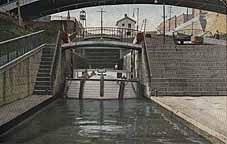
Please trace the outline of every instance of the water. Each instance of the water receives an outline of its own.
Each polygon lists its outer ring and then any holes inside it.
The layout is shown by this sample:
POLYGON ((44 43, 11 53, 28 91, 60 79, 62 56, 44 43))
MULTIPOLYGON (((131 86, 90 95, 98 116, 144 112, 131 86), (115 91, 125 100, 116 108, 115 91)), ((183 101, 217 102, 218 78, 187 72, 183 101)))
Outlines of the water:
POLYGON ((134 100, 117 101, 117 100, 106 101, 88 100, 81 101, 72 99, 68 100, 59 99, 51 104, 43 110, 24 122, 20 125, 5 135, 0 137, 0 143, 9 144, 209 144, 207 141, 195 134, 190 133, 178 128, 178 124, 174 124, 169 120, 155 107, 149 101, 140 99, 134 100))

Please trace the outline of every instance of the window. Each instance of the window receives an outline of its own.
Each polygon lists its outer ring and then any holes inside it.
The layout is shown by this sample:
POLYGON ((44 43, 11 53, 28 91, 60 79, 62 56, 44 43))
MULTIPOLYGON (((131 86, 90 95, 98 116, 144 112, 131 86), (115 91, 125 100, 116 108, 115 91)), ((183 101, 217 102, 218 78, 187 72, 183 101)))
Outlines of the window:
POLYGON ((124 27, 125 25, 123 22, 122 26, 124 27))
POLYGON ((128 26, 129 29, 131 29, 131 23, 129 23, 128 26))

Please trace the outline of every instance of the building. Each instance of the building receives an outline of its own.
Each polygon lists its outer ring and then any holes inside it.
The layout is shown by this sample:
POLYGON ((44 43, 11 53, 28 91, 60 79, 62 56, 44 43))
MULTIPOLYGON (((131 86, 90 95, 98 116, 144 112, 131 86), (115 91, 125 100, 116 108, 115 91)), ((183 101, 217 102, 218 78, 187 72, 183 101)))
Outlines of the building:
MULTIPOLYGON (((226 15, 213 12, 205 11, 196 9, 192 9, 192 14, 186 15, 188 14, 183 14, 177 17, 175 16, 165 21, 166 28, 165 30, 166 34, 167 34, 171 35, 173 31, 184 31, 185 34, 194 35, 214 35, 216 32, 217 31, 222 34, 226 34, 226 15)), ((164 25, 163 21, 158 27, 159 32, 162 33, 163 33, 163 23, 164 25)))
POLYGON ((116 22, 116 26, 119 28, 123 28, 134 29, 136 28, 136 21, 133 19, 127 16, 127 14, 125 14, 125 17, 121 19, 116 22))
POLYGON ((127 16, 127 14, 125 14, 125 17, 121 19, 116 22, 116 26, 119 28, 123 28, 122 29, 121 31, 123 35, 132 36, 135 34, 133 33, 136 28, 136 21, 133 19, 127 16))
POLYGON ((206 16, 207 24, 205 30, 205 31, 210 32, 213 34, 217 32, 215 31, 219 31, 221 33, 225 34, 227 33, 226 28, 227 28, 226 23, 226 15, 213 12, 208 12, 206 16))
MULTIPOLYGON (((170 18, 165 21, 165 31, 166 33, 174 31, 176 28, 185 23, 189 21, 193 18, 193 15, 191 14, 182 14, 178 16, 176 16, 176 15, 170 18)), ((164 22, 161 22, 159 26, 158 25, 158 29, 159 33, 163 33, 164 31, 164 22)))

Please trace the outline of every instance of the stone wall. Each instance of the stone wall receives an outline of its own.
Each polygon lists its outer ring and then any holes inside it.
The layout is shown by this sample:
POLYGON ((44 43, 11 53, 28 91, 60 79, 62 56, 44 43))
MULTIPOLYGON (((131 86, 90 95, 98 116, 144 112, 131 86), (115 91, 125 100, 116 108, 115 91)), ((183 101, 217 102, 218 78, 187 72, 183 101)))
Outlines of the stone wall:
POLYGON ((41 58, 42 51, 42 47, 40 47, 36 49, 22 57, 20 57, 14 61, 5 66, 0 67, 0 106, 6 104, 10 103, 12 102, 26 97, 32 95, 34 84, 39 67, 39 65, 41 58))
POLYGON ((167 39, 168 45, 163 45, 160 37, 155 37, 157 38, 146 39, 148 47, 149 61, 151 69, 152 77, 152 89, 158 91, 159 95, 182 96, 193 96, 214 95, 212 96, 221 95, 227 95, 226 64, 226 47, 218 45, 174 45, 173 41, 171 44, 171 39, 167 39))

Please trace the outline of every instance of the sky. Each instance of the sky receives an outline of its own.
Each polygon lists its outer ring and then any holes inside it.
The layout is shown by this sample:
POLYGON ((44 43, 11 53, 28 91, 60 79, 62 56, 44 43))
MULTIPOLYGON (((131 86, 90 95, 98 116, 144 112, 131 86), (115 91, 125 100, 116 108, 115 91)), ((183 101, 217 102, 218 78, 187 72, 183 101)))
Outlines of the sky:
MULTIPOLYGON (((134 9, 139 8, 140 10, 139 22, 140 28, 144 19, 147 19, 147 30, 156 30, 157 27, 163 19, 162 17, 163 15, 163 6, 161 5, 137 5, 133 4, 135 5, 121 5, 103 6, 93 7, 81 9, 74 10, 70 10, 70 13, 71 17, 76 17, 78 21, 79 20, 80 10, 85 10, 87 14, 87 26, 89 27, 100 26, 100 12, 97 12, 102 8, 106 11, 104 14, 104 26, 115 26, 117 20, 122 19, 126 13, 129 17, 133 18, 133 10, 135 13, 135 18, 134 18, 136 21, 136 10, 134 9)), ((183 13, 186 13, 187 9, 188 8, 171 6, 172 7, 171 14, 172 16, 177 15, 179 15, 183 13)), ((168 19, 170 15, 170 6, 166 5, 166 15, 168 19)), ((53 15, 62 16, 67 16, 67 12, 63 12, 59 13, 53 15)), ((189 8, 189 12, 191 11, 189 8)))

